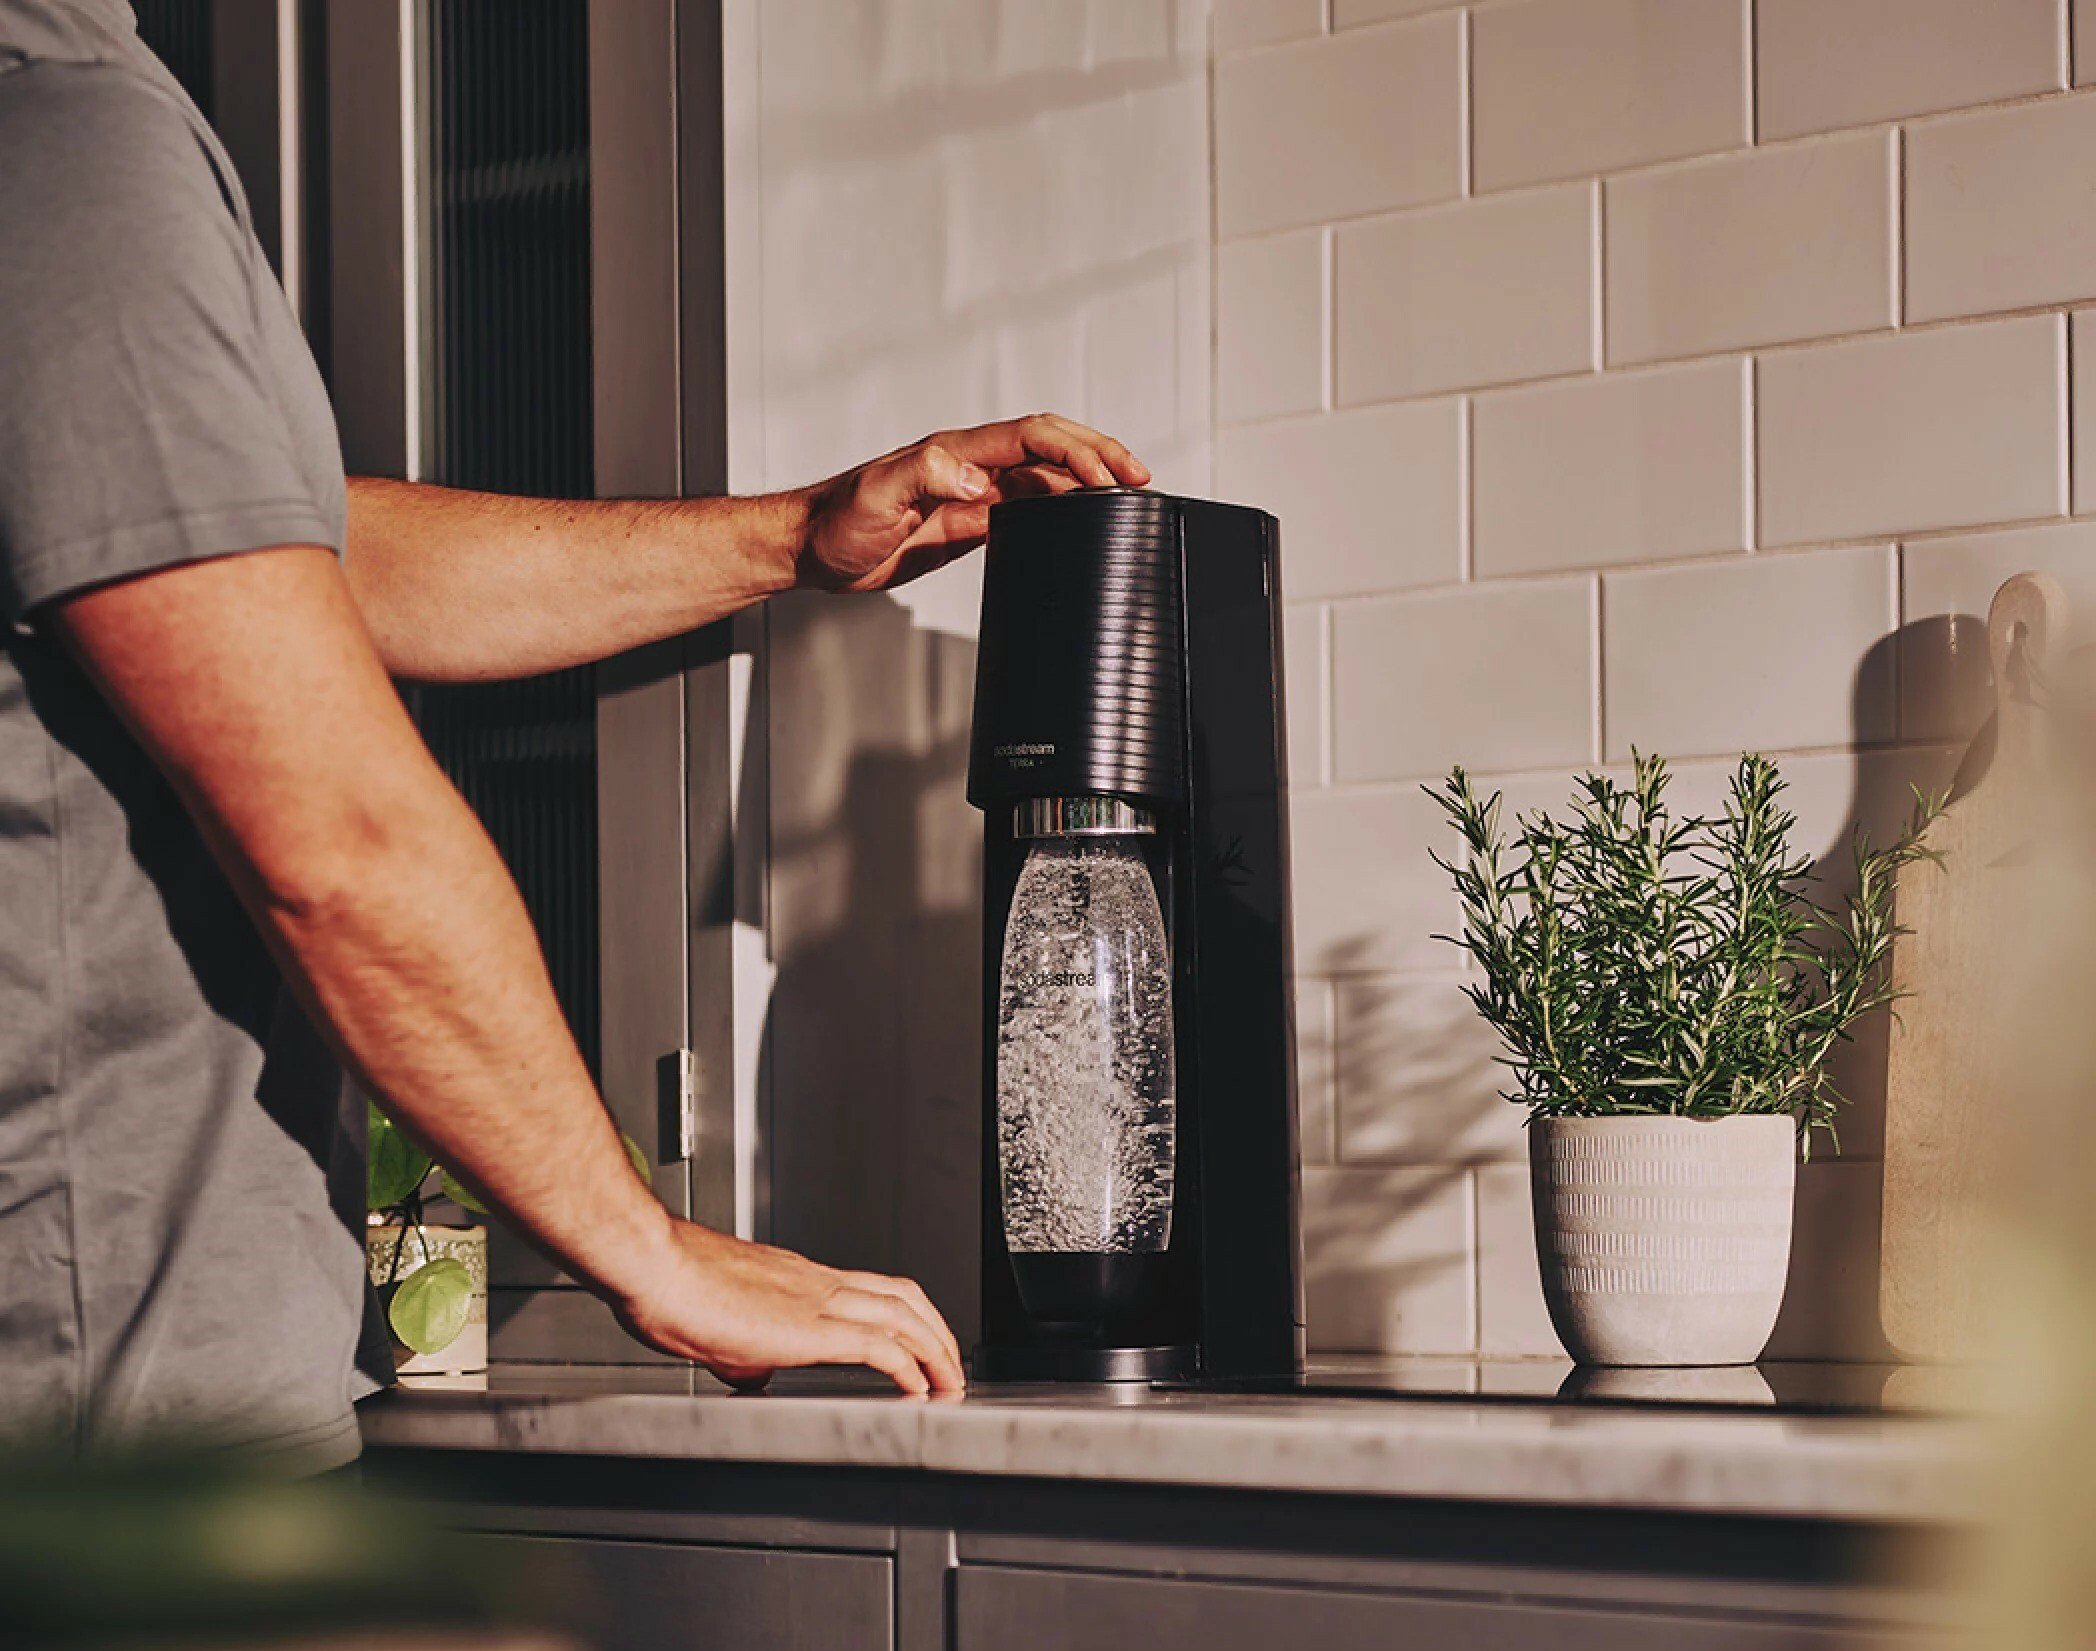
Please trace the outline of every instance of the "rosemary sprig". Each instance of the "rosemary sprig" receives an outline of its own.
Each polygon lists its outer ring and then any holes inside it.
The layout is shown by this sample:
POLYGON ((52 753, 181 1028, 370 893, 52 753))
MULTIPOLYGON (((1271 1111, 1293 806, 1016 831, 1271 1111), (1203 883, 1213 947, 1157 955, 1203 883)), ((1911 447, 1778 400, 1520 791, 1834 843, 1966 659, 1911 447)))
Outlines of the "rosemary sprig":
POLYGON ((1465 991, 1505 1042, 1515 1099, 1535 1116, 1796 1114, 1801 1128, 1830 1127, 1843 1100, 1828 1074, 1828 1059, 1859 1019, 1894 1002, 1885 967, 1898 929, 1892 910, 1892 883, 1900 865, 1936 856, 1921 840, 1944 799, 1916 791, 1913 814, 1897 842, 1874 850, 1859 828, 1853 845, 1855 885, 1835 904, 1818 899, 1811 858, 1792 849, 1795 818, 1781 801, 1785 786, 1774 762, 1754 753, 1740 759, 1720 816, 1675 816, 1667 806, 1665 761, 1635 753, 1629 786, 1601 774, 1580 779, 1568 817, 1520 816, 1508 833, 1498 793, 1482 799, 1461 767, 1430 793, 1448 814, 1464 845, 1455 859, 1433 858, 1452 877, 1463 915, 1461 935, 1437 937, 1463 948, 1478 966, 1465 991))

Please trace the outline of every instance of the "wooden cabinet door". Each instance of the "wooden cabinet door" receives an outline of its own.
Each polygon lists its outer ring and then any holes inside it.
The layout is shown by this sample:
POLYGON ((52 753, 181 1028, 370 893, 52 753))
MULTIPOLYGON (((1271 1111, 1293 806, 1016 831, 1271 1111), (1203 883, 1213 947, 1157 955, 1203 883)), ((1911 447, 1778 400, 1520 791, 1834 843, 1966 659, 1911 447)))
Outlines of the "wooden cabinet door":
POLYGON ((963 1565, 956 1586, 956 1651, 1093 1651, 1136 1646, 1143 1651, 1272 1651, 1276 1647, 1315 1647, 1317 1651, 1714 1651, 1871 1651, 1922 1644, 1847 1627, 1403 1595, 963 1565))
POLYGON ((513 1535, 477 1537, 495 1559, 530 1577, 557 1612, 557 1625, 598 1651, 893 1651, 892 1563, 886 1556, 810 1553, 793 1550, 513 1535))

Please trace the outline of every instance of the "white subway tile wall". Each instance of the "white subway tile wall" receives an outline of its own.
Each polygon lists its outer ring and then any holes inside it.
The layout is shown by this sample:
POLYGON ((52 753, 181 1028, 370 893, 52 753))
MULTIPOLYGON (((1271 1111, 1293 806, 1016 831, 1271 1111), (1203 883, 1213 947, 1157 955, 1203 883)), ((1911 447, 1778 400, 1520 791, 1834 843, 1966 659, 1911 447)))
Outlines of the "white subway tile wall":
POLYGON ((1341 30, 1431 11, 1449 9, 1452 0, 1330 0, 1333 28, 1341 30))
POLYGON ((1524 1144, 1520 1162, 1480 1165, 1473 1171, 1477 1246, 1478 1352, 1494 1356, 1548 1356, 1561 1354, 1537 1281, 1539 1267, 1529 1172, 1524 1144))
POLYGON ((1336 244, 1336 392, 1341 403, 1353 404, 1583 371, 1594 365, 1593 276, 1595 265, 1595 207, 1593 186, 1577 183, 1472 201, 1419 213, 1380 217, 1339 229, 1336 244))
MULTIPOLYGON (((1771 751, 1792 781, 1800 848, 1838 869, 1853 830, 1895 830, 1914 784, 1941 784, 1985 704, 1977 626, 2000 579, 2037 566, 2096 598, 2096 89, 2096 0, 1216 0, 1217 494, 1270 506, 1283 519, 1311 1345, 1319 1348, 1547 1355, 1555 1350, 1536 1279, 1520 1113, 1462 990, 1454 898, 1428 852, 1455 847, 1425 783, 1459 762, 1521 810, 1564 804, 1576 773, 1643 748, 1676 757, 1683 806, 1714 807, 1741 749, 1771 751)), ((1874 1033, 1845 1055, 1838 1076, 1856 1102, 1837 1153, 1823 1143, 1801 1175, 1799 1254, 1775 1350, 1815 1358, 1872 1353, 1884 1040, 1874 1033)))
POLYGON ((1298 599, 1447 584, 1460 578, 1462 567, 1462 404, 1450 400, 1385 405, 1342 413, 1261 423, 1218 431, 1217 487, 1222 497, 1257 502, 1290 522, 1301 547, 1290 549, 1283 573, 1285 594, 1298 599))
POLYGON ((1918 123, 1908 137, 1906 172, 1908 200, 1907 319, 1914 322, 2038 306, 2082 297, 2096 289, 2096 216, 2088 210, 2088 180, 2096 171, 2096 100, 2053 99, 2006 109, 1918 123))
POLYGON ((1323 0, 1214 0, 1214 37, 1217 50, 1227 51, 1272 44, 1318 34, 1323 30, 1323 0))
POLYGON ((1334 982, 1333 1076, 1343 1086, 1344 1106, 1336 1108, 1338 1157, 1348 1163, 1469 1163, 1518 1155, 1526 1150, 1519 1112, 1499 1097, 1503 1070, 1496 1063, 1499 1047, 1456 979, 1439 973, 1405 977, 1359 976, 1334 982))
POLYGON ((1474 1347, 1476 1331, 1473 1219, 1469 1170, 1457 1167, 1411 1168, 1309 1167, 1302 1172, 1306 1310, 1321 1349, 1363 1351, 1394 1347, 1425 1353, 1460 1354, 1474 1347))
POLYGON ((1985 644, 1983 619, 1994 592, 2005 579, 2020 571, 2039 571, 2058 577, 2075 607, 2088 610, 2096 601, 2096 520, 1938 538, 1906 546, 1902 556, 1901 733, 1909 740, 1968 740, 1991 709, 1991 671, 1985 644))
POLYGON ((1223 235, 1260 232, 1457 196, 1463 183, 1459 19, 1452 14, 1392 25, 1342 39, 1318 39, 1225 56, 1216 68, 1214 116, 1218 228, 1223 235))
POLYGON ((1878 644, 1895 628, 1892 552, 1871 545, 1803 557, 1767 556, 1607 575, 1603 588, 1606 755, 1626 761, 1634 750, 1683 757, 1725 753, 1756 745, 1788 749, 1882 742, 1894 732, 1893 673, 1878 644))
POLYGON ((1300 1157, 1304 1164, 1329 1165, 1336 1159, 1336 1128, 1334 1078, 1332 1062, 1334 1027, 1334 982, 1307 977, 1296 984, 1295 999, 1300 1157))
POLYGON ((1216 417, 1227 422, 1318 411, 1326 405, 1327 230, 1315 228, 1226 244, 1218 251, 1216 270, 1217 350, 1215 368, 1216 417))
POLYGON ((1722 350, 1886 327, 1893 322, 1892 241, 1893 140, 1883 132, 1866 132, 1612 178, 1605 187, 1606 336, 1610 365, 1700 355, 1722 350))
POLYGON ((1646 372, 1598 375, 1482 395, 1477 399, 1473 425, 1474 563, 1479 576, 1585 568, 1743 550, 1747 542, 1746 452, 1747 372, 1741 360, 1717 360, 1646 372))
POLYGON ((1894 532, 1957 527, 2059 514, 2066 510, 2064 317, 2041 315, 1943 329, 1915 330, 1811 350, 1774 352, 1758 364, 1759 514, 1765 544, 1790 545, 1894 532))
POLYGON ((2052 90, 2065 84, 2064 34, 2057 0, 1757 0, 1756 33, 1759 136, 1763 141, 1975 105, 2052 90))
POLYGON ((1472 44, 1475 185, 1480 192, 1726 149, 1747 141, 1751 130, 1744 59, 1746 0, 1521 0, 1478 10, 1472 44))
POLYGON ((1335 778, 1343 782, 1432 778, 1458 761, 1501 772, 1580 761, 1591 750, 1591 580, 1475 582, 1467 588, 1347 603, 1335 609, 1333 639, 1335 778))

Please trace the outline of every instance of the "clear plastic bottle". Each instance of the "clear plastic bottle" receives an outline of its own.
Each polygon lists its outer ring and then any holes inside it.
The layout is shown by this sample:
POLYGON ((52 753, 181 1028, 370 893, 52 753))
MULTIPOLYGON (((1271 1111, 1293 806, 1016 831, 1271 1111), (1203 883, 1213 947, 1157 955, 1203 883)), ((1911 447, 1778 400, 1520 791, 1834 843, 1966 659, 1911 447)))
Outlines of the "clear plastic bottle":
POLYGON ((1069 836, 1035 840, 1019 874, 1006 923, 1000 990, 997 1056, 997 1113, 1005 1235, 1026 1305, 1040 1319, 1098 1320, 1128 1309, 1149 1284, 1142 1258, 1156 1258, 1170 1243, 1175 1165, 1175 1071, 1172 975, 1162 914, 1136 838, 1124 836, 1069 836))

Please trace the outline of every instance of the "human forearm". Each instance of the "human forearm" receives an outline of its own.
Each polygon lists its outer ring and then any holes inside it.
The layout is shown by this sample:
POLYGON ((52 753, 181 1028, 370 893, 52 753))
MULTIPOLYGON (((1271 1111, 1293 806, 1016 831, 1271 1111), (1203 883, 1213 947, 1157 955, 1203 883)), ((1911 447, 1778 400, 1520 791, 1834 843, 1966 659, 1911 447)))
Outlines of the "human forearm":
POLYGON ((293 977, 371 1094, 518 1229, 607 1300, 627 1327, 662 1352, 699 1361, 731 1381, 762 1381, 778 1363, 862 1363, 885 1372, 909 1393, 958 1390, 964 1383, 958 1345, 922 1291, 907 1281, 830 1270, 791 1253, 743 1242, 669 1216, 633 1173, 558 1011, 520 901, 477 824, 446 787, 423 796, 398 796, 350 833, 359 846, 250 900, 293 977))
POLYGON ((795 584, 847 591, 886 589, 939 567, 982 541, 992 503, 1015 494, 1147 482, 1150 473, 1118 442, 1051 414, 935 434, 807 488, 747 498, 581 501, 525 499, 368 478, 351 480, 346 571, 350 588, 387 669, 397 678, 459 682, 525 676, 601 658, 709 623, 795 584))
POLYGON ((237 851, 223 856, 290 980, 365 1091, 540 1249, 615 1303, 631 1300, 662 1263, 671 1223, 651 1191, 635 1176, 558 1007, 523 903, 478 822, 434 769, 393 775, 344 807, 332 847, 294 852, 264 878, 237 851))
POLYGON ((806 530, 807 498, 801 493, 693 500, 546 500, 519 498, 372 478, 351 479, 345 570, 351 590, 388 670, 398 678, 429 681, 472 681, 525 676, 603 658, 722 618, 791 585, 806 530))

